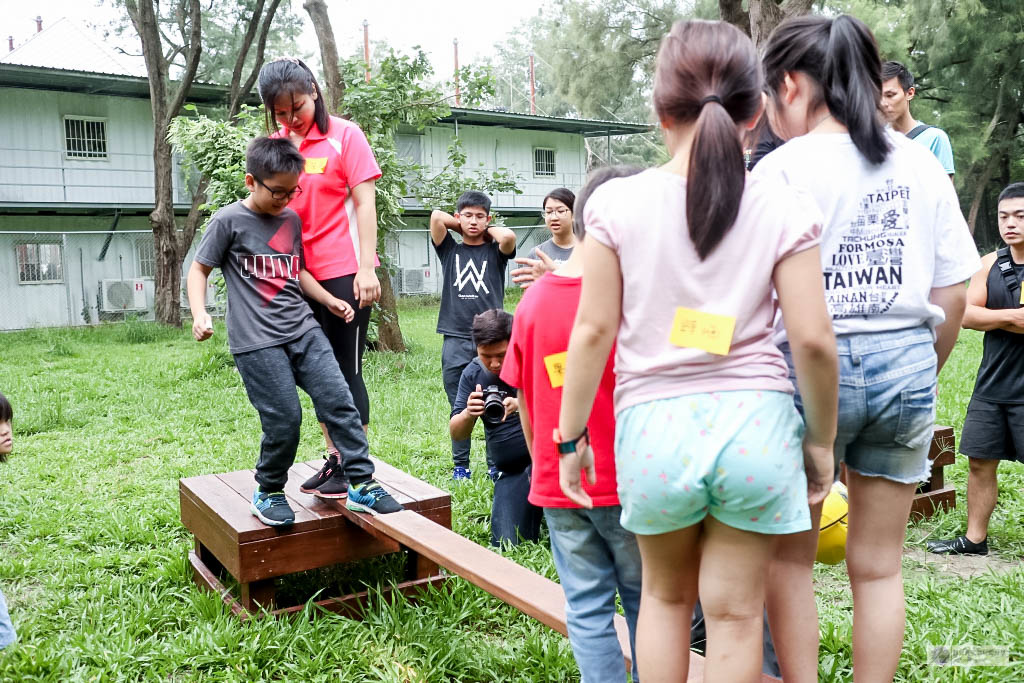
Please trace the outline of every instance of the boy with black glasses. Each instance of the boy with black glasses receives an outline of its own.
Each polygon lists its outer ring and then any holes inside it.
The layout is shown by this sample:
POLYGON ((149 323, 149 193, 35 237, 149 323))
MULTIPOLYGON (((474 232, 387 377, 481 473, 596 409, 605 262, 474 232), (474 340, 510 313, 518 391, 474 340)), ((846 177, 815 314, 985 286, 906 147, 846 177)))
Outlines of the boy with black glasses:
POLYGON ((250 511, 266 525, 289 526, 296 518, 283 491, 298 448, 302 415, 296 387, 301 387, 310 397, 334 444, 342 451, 344 465, 313 493, 320 498, 348 498, 347 508, 379 514, 403 509, 373 478, 374 468, 359 413, 329 344, 303 295, 311 297, 336 316, 350 321, 355 315, 351 305, 329 294, 304 267, 299 217, 286 205, 300 190, 298 182, 305 160, 288 139, 258 138, 249 143, 246 153, 246 184, 249 196, 221 209, 210 219, 187 277, 189 302, 193 318, 193 336, 198 342, 210 338, 214 330, 204 302, 208 277, 214 266, 222 269, 228 293, 227 326, 230 349, 252 405, 260 415, 262 435, 250 511))

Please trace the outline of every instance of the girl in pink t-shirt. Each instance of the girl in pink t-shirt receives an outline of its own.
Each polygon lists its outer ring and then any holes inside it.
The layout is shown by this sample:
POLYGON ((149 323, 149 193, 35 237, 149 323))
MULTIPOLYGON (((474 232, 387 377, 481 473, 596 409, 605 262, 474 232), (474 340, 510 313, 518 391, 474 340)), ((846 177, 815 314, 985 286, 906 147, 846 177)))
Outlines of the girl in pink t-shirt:
MULTIPOLYGON (((637 640, 638 669, 643 679, 686 680, 691 612, 699 594, 708 626, 707 675, 710 680, 747 681, 760 679, 765 578, 777 536, 811 528, 808 504, 822 500, 832 484, 837 385, 836 348, 824 299, 819 257, 820 213, 806 194, 778 183, 747 180, 740 132, 755 125, 762 110, 762 84, 756 51, 748 36, 725 22, 677 22, 659 50, 653 102, 673 158, 665 165, 631 177, 609 181, 594 193, 582 214, 587 230, 582 296, 569 347, 558 431, 561 483, 565 494, 582 505, 581 468, 591 481, 595 475, 584 429, 605 359, 616 341, 616 463, 623 526, 637 534, 644 570, 637 640), (775 288, 790 336, 800 389, 805 397, 807 428, 795 408, 785 359, 772 342, 775 288)), ((781 654, 789 645, 777 639, 781 654)))
MULTIPOLYGON (((325 99, 311 71, 300 59, 282 58, 265 64, 259 75, 258 88, 265 107, 267 130, 271 137, 285 137, 293 142, 305 159, 304 173, 300 176, 300 193, 293 197, 289 205, 302 219, 302 237, 305 267, 331 295, 349 303, 356 312, 355 320, 346 322, 315 302, 310 302, 348 384, 365 429, 369 422, 369 400, 361 369, 373 302, 380 298, 381 288, 374 268, 378 266, 375 182, 382 174, 364 133, 352 122, 328 115, 325 99)), ((322 470, 300 487, 306 492, 314 492, 340 465, 340 456, 324 430, 328 458, 322 470)))

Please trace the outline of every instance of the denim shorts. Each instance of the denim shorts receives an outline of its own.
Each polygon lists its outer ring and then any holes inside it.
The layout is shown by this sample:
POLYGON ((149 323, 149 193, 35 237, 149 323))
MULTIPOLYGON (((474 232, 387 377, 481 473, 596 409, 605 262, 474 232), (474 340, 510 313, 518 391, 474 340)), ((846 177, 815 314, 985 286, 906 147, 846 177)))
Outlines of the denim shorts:
POLYGON ((696 524, 709 515, 730 527, 763 534, 789 534, 811 528, 802 450, 803 422, 795 408, 792 395, 783 392, 747 390, 692 394, 646 402, 626 408, 616 416, 616 466, 623 527, 639 535, 664 534, 696 524))
MULTIPOLYGON (((934 337, 929 327, 922 327, 875 333, 842 335, 837 338, 839 369, 838 429, 834 452, 837 470, 840 463, 863 475, 880 477, 899 483, 917 483, 928 479, 931 465, 928 455, 934 431, 937 377, 937 359, 934 349, 934 337)), ((788 343, 780 346, 790 367, 790 378, 795 382, 795 373, 788 343)), ((796 398, 797 406, 802 412, 802 402, 798 392, 796 398)))

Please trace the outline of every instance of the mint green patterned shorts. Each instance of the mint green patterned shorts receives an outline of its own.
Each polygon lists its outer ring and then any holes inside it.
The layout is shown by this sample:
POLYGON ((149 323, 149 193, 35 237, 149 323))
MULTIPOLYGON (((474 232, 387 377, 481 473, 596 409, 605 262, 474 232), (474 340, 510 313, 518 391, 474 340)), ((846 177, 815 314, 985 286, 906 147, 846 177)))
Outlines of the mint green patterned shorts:
POLYGON ((675 531, 701 522, 708 514, 730 527, 765 534, 786 534, 806 531, 811 527, 801 444, 804 426, 791 394, 773 391, 732 391, 716 393, 693 394, 647 402, 629 407, 617 415, 616 436, 616 466, 623 527, 637 534, 650 535, 675 531))

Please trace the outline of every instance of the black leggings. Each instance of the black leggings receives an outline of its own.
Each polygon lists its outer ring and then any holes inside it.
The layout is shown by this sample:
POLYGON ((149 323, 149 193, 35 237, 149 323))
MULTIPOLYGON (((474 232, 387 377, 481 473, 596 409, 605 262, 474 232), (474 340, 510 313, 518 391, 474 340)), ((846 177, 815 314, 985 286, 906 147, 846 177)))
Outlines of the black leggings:
POLYGON ((318 281, 331 295, 350 304, 355 311, 355 317, 351 323, 347 323, 318 303, 309 301, 314 313, 332 347, 334 355, 350 390, 363 425, 369 424, 369 399, 362 373, 362 360, 366 345, 366 337, 372 311, 372 307, 360 308, 353 291, 355 274, 326 280, 318 281))

